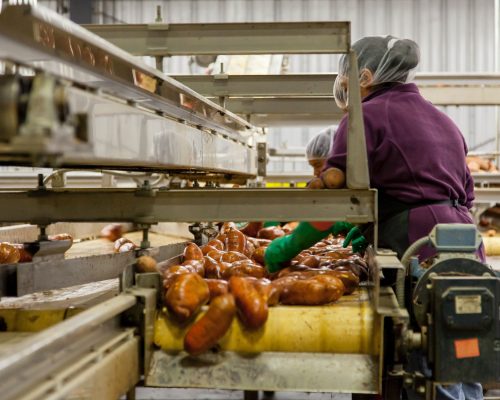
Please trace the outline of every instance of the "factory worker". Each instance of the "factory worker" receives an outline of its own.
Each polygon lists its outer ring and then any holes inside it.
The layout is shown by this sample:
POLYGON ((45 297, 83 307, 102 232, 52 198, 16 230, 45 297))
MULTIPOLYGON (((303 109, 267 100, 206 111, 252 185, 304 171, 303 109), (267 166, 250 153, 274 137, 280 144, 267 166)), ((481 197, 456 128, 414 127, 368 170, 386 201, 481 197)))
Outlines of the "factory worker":
POLYGON ((310 166, 313 168, 315 177, 319 177, 321 173, 324 168, 325 163, 330 151, 332 140, 336 130, 337 126, 331 126, 321 131, 316 135, 307 143, 306 148, 306 157, 310 166))
MULTIPOLYGON (((416 85, 411 82, 419 62, 420 54, 418 45, 413 41, 388 37, 366 37, 351 45, 358 58, 359 76, 371 186, 379 190, 379 245, 394 250, 400 259, 411 243, 427 235, 437 223, 473 223, 469 210, 474 199, 473 182, 465 160, 467 148, 461 132, 451 119, 422 97, 416 85)), ((282 269, 283 263, 329 234, 348 233, 344 245, 352 243, 354 251, 363 251, 368 243, 359 229, 345 222, 329 223, 309 223, 301 222, 292 234, 273 241, 266 251, 265 256, 267 268, 271 271, 282 269)), ((339 125, 325 168, 335 167, 346 171, 347 115, 339 125)), ((334 94, 337 105, 343 110, 347 110, 349 65, 347 56, 342 56, 339 63, 339 72, 334 85, 334 94)), ((437 394, 439 399, 475 399, 482 398, 481 386, 476 384, 453 385, 447 390, 440 387, 437 394)), ((421 260, 433 254, 433 249, 427 247, 418 252, 421 260)), ((484 259, 482 248, 480 258, 484 259)))

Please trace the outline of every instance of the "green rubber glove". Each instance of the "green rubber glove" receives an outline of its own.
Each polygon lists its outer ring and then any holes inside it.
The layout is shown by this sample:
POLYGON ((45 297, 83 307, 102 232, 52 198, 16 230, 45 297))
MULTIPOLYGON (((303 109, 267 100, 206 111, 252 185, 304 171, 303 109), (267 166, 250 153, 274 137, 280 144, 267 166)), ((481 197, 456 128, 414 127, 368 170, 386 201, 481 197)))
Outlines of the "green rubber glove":
POLYGON ((303 250, 313 245, 330 234, 330 230, 322 231, 317 230, 310 224, 306 222, 300 222, 296 229, 290 234, 274 240, 270 243, 265 252, 265 264, 269 272, 275 272, 283 268, 283 263, 291 259, 303 250))
POLYGON ((340 221, 342 222, 336 222, 332 227, 330 231, 332 234, 336 236, 342 233, 347 233, 351 231, 355 226, 352 224, 348 222, 340 221))
POLYGON ((343 245, 344 249, 351 244, 354 253, 363 253, 367 248, 369 243, 363 235, 358 227, 353 227, 349 232, 345 238, 343 245))
POLYGON ((274 221, 266 221, 263 223, 263 227, 265 228, 269 227, 278 226, 280 225, 280 222, 274 221))

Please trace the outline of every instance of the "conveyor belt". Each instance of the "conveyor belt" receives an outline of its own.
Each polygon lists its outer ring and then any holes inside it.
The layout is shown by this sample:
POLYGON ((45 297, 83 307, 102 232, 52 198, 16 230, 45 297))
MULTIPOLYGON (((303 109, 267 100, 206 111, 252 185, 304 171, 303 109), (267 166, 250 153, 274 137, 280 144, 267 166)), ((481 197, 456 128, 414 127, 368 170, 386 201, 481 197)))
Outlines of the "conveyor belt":
MULTIPOLYGON (((21 296, 32 293, 41 292, 116 278, 118 278, 126 267, 135 263, 136 253, 132 251, 124 253, 114 253, 114 243, 103 239, 96 239, 76 243, 66 252, 65 259, 57 259, 12 265, 0 266, 0 295, 7 296, 21 296)), ((170 258, 181 253, 187 238, 150 233, 149 238, 152 248, 145 251, 160 260, 170 258)), ((133 232, 124 234, 139 246, 141 239, 141 232, 133 232)))
MULTIPOLYGON (((380 354, 380 320, 371 307, 366 288, 361 288, 351 295, 342 297, 339 301, 331 305, 310 307, 300 306, 279 306, 270 308, 268 320, 262 329, 251 332, 245 329, 236 318, 229 331, 219 343, 222 350, 236 351, 245 353, 280 352, 350 353, 376 355, 380 354)), ((161 313, 156 320, 154 341, 156 345, 169 352, 182 350, 183 346, 183 339, 188 327, 180 325, 161 313)))

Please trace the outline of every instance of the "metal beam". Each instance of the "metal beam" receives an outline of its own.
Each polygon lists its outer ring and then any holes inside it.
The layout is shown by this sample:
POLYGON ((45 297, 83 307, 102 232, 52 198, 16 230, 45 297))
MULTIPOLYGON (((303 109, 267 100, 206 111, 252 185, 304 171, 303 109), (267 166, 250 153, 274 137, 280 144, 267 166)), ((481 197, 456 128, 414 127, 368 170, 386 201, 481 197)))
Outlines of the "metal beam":
POLYGON ((475 199, 474 204, 485 203, 493 204, 500 203, 500 188, 477 188, 477 186, 474 190, 475 199))
POLYGON ((237 390, 299 391, 316 392, 379 393, 379 360, 377 356, 354 354, 332 354, 289 352, 268 352, 250 355, 244 355, 228 351, 206 354, 201 359, 191 358, 184 352, 170 354, 158 349, 153 354, 152 367, 145 379, 146 385, 158 387, 219 388, 237 390))
POLYGON ((237 114, 257 116, 258 115, 270 117, 284 116, 283 124, 286 124, 286 117, 299 118, 321 117, 332 122, 339 121, 345 114, 337 107, 333 98, 319 97, 287 98, 289 97, 261 97, 259 98, 228 98, 225 105, 230 110, 237 114))
POLYGON ((333 85, 337 74, 329 74, 293 74, 271 75, 229 75, 225 74, 209 75, 170 75, 175 79, 189 87, 204 96, 209 97, 227 96, 232 97, 259 97, 266 96, 303 97, 307 96, 320 97, 333 97, 333 85))
MULTIPOLYGON (((474 182, 475 185, 478 186, 482 187, 497 186, 500 184, 500 173, 487 172, 479 173, 481 172, 477 173, 473 173, 471 174, 473 178, 474 182)), ((500 203, 500 196, 498 200, 500 203)), ((474 189, 477 190, 479 189, 474 189)))
POLYGON ((305 54, 346 53, 350 47, 350 22, 275 22, 267 23, 161 24, 122 24, 100 25, 82 25, 87 29, 132 54, 140 56, 170 56, 204 54, 223 55, 246 54, 305 54))
POLYGON ((113 323, 118 315, 136 304, 136 297, 129 294, 121 294, 58 324, 42 331, 16 344, 0 350, 0 386, 2 397, 7 399, 18 398, 20 393, 31 387, 36 380, 43 381, 48 379, 52 374, 72 361, 74 362, 98 344, 111 339, 120 332, 113 323))
MULTIPOLYGON (((232 98, 271 98, 278 102, 283 98, 292 98, 297 101, 301 101, 304 107, 312 109, 317 106, 320 114, 328 107, 335 109, 338 114, 338 109, 333 100, 333 84, 336 78, 336 74, 297 74, 275 75, 232 75, 218 74, 213 76, 205 75, 172 75, 175 79, 190 87, 195 91, 209 98, 227 97, 232 98)), ((492 74, 424 74, 417 75, 415 82, 419 87, 423 96, 436 105, 500 105, 500 75, 492 74)), ((283 106, 284 114, 288 112, 287 108, 283 106)))
POLYGON ((126 222, 131 221, 139 223, 205 221, 297 220, 310 221, 330 221, 345 220, 357 223, 374 222, 376 214, 376 190, 346 190, 270 189, 201 189, 142 191, 110 189, 92 190, 80 190, 14 191, 4 191, 0 193, 1 222, 27 222, 37 224, 46 224, 65 221, 79 222, 90 221, 109 221, 126 222))
MULTIPOLYGON (((86 117, 86 141, 82 140, 75 146, 68 146, 63 140, 54 140, 49 149, 57 154, 57 166, 65 168, 96 168, 161 171, 165 172, 180 171, 188 172, 196 171, 240 175, 247 177, 257 175, 256 157, 256 149, 248 144, 253 138, 252 133, 227 130, 209 130, 191 126, 179 121, 149 112, 139 107, 130 105, 74 87, 67 87, 66 94, 72 113, 86 117)), ((5 144, 0 149, 0 163, 8 165, 32 165, 33 158, 29 152, 23 156, 15 147, 5 144)), ((35 152, 36 146, 30 142, 30 149, 35 152)), ((53 160, 49 159, 45 162, 49 165, 53 160)), ((46 146, 39 150, 42 155, 46 146)))
MULTIPOLYGON (((6 266, 0 270, 0 294, 4 296, 21 296, 32 293, 62 288, 115 278, 119 277, 125 268, 135 263, 137 256, 135 251, 126 253, 98 255, 68 259, 58 259, 18 264, 6 266)), ((185 246, 185 242, 181 242, 162 246, 152 249, 143 250, 143 254, 151 255, 159 260, 165 260, 181 254, 185 246)))

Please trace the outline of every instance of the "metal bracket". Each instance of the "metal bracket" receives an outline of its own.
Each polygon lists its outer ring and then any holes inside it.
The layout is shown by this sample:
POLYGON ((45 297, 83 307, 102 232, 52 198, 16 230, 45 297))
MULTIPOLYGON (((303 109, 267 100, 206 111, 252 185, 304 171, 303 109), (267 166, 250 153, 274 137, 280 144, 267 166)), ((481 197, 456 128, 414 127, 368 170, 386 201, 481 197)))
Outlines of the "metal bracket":
MULTIPOLYGON (((143 354, 142 358, 144 362, 140 371, 145 375, 148 373, 153 350, 154 323, 156 308, 158 290, 154 288, 134 287, 127 290, 126 293, 135 296, 137 300, 134 306, 123 313, 123 323, 128 326, 138 327, 138 333, 141 338, 141 347, 143 354)), ((143 284, 147 281, 140 279, 140 283, 143 284)))
POLYGON ((267 173, 266 169, 267 161, 267 144, 264 142, 261 142, 257 143, 257 175, 260 176, 265 177, 267 173))

